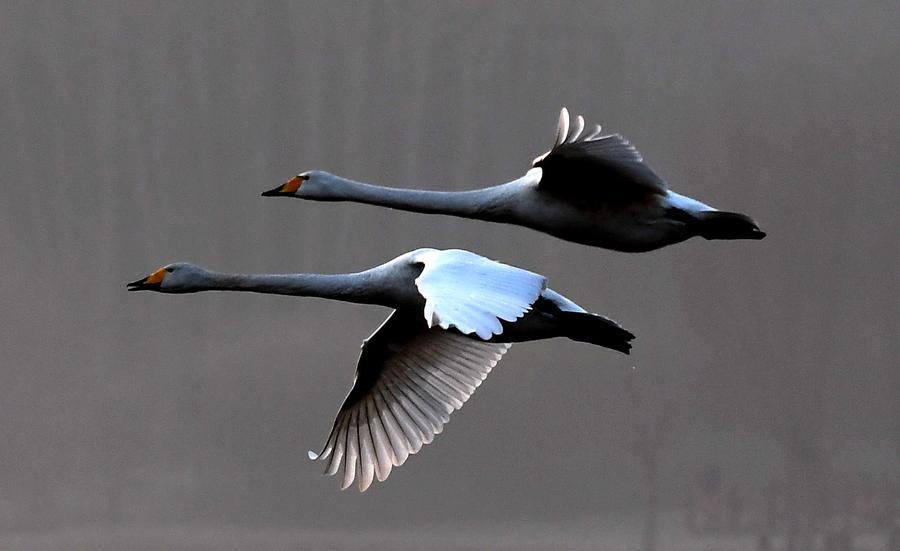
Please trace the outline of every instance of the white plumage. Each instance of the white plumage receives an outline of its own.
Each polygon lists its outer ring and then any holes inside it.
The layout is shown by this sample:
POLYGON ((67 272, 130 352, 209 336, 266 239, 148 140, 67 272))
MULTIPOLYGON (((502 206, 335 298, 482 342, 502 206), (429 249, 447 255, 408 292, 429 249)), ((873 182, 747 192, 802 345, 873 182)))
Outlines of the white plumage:
POLYGON ((415 259, 424 265, 421 275, 415 280, 419 293, 425 298, 424 317, 429 327, 437 325, 444 329, 455 328, 465 334, 475 333, 483 340, 502 333, 501 321, 514 321, 528 311, 546 287, 546 278, 528 271, 493 261, 464 250, 449 250, 443 251, 429 250, 416 255, 415 259))

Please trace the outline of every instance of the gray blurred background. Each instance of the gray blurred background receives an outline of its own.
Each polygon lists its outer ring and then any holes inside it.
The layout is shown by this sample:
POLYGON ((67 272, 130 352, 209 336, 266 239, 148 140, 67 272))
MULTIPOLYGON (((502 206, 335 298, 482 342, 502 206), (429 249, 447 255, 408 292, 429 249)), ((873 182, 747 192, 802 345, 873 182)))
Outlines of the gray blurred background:
POLYGON ((884 546, 900 499, 900 248, 898 244, 900 13, 892 2, 731 2, 666 5, 650 1, 597 3, 467 2, 424 3, 18 2, 0 3, 0 162, 4 182, 0 224, 0 544, 12 549, 443 548, 765 549, 813 549, 811 542, 850 537, 857 549, 884 546), (590 309, 613 317, 638 335, 633 357, 563 340, 517 345, 434 443, 365 494, 343 491, 304 455, 321 446, 353 374, 359 345, 388 313, 385 309, 309 299, 232 294, 173 296, 126 293, 124 284, 172 261, 189 260, 217 270, 253 272, 355 272, 420 246, 460 247, 546 274, 555 287, 590 309), (751 214, 770 235, 764 242, 688 242, 649 254, 630 255, 573 245, 526 229, 361 206, 266 199, 257 196, 299 171, 316 168, 385 185, 461 190, 512 180, 552 143, 558 110, 563 106, 628 137, 675 189, 722 208, 751 214))

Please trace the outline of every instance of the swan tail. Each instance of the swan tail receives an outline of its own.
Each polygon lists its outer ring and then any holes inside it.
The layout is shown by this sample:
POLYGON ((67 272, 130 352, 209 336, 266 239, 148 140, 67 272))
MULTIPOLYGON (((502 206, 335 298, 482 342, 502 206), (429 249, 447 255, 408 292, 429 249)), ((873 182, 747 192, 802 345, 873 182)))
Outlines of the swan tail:
POLYGON ((561 311, 555 314, 556 319, 561 324, 564 336, 574 341, 590 343, 612 349, 628 355, 632 347, 631 342, 636 336, 612 320, 600 315, 590 313, 561 311))
POLYGON ((717 239, 721 240, 752 239, 756 240, 763 239, 766 235, 750 217, 739 213, 715 211, 707 211, 694 214, 696 230, 698 235, 708 240, 717 239))

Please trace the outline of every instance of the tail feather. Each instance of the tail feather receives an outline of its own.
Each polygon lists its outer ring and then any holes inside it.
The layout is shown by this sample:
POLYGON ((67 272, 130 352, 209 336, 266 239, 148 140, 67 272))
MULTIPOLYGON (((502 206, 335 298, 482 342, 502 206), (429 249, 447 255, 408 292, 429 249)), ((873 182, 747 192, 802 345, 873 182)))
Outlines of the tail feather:
POLYGON ((562 325, 565 337, 576 341, 594 344, 615 350, 628 355, 632 347, 631 342, 636 336, 631 333, 612 320, 600 315, 589 313, 561 311, 554 315, 562 325))
POLYGON ((693 214, 697 233, 702 237, 709 240, 716 239, 732 240, 737 239, 762 239, 767 236, 750 217, 739 213, 715 211, 706 211, 693 214))

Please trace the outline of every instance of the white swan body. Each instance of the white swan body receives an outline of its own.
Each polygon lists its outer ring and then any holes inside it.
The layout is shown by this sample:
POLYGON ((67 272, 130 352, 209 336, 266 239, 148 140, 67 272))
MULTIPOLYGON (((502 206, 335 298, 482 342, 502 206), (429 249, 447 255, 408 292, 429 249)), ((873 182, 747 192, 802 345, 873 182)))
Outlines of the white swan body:
POLYGON ((545 277, 462 250, 417 249, 371 269, 351 274, 265 274, 257 275, 218 273, 187 263, 170 264, 128 285, 129 290, 151 290, 168 293, 186 293, 217 290, 320 297, 367 304, 379 304, 395 308, 384 323, 364 342, 354 383, 338 414, 322 452, 309 457, 327 462, 326 475, 342 471, 342 489, 358 479, 360 491, 367 489, 374 479, 385 480, 393 467, 398 466, 441 432, 452 411, 460 408, 513 343, 561 336, 629 353, 634 336, 610 319, 589 312, 547 287, 545 277))
POLYGON ((446 215, 525 226, 573 242, 627 252, 650 251, 697 236, 709 239, 763 239, 765 235, 751 218, 739 213, 721 212, 701 202, 670 191, 665 182, 646 164, 638 151, 619 134, 602 135, 599 125, 585 133, 585 120, 579 115, 571 126, 568 112, 564 107, 560 114, 555 144, 548 152, 534 159, 531 169, 523 176, 505 184, 471 191, 451 192, 414 190, 378 186, 353 181, 322 171, 304 172, 262 195, 289 197, 322 201, 350 201, 416 212, 446 215))

